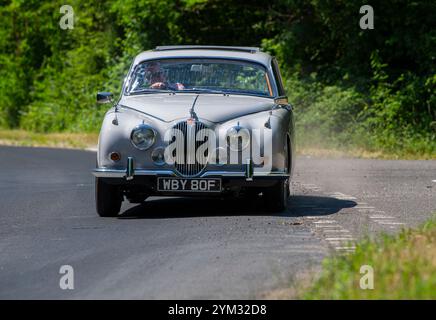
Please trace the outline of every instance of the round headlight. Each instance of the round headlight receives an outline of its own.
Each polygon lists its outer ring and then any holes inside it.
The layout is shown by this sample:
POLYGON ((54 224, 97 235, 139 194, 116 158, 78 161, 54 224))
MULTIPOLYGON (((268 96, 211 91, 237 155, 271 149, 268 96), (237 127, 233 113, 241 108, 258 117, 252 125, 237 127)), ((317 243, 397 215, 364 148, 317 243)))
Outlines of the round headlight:
POLYGON ((229 129, 227 132, 227 142, 231 150, 236 151, 240 151, 245 149, 250 143, 250 133, 248 129, 239 126, 239 125, 229 129))
POLYGON ((131 133, 131 141, 134 146, 140 150, 146 150, 151 147, 154 143, 156 138, 156 133, 154 129, 147 125, 143 124, 134 128, 131 133))

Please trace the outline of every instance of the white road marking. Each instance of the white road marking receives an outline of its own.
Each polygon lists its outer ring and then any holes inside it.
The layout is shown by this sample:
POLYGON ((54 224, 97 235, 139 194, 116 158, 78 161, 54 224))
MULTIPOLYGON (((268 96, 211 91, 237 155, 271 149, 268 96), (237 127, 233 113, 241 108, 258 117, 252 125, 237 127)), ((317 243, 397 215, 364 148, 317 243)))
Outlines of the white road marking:
POLYGON ((319 220, 314 222, 315 229, 319 232, 328 243, 330 247, 331 246, 337 251, 344 253, 349 253, 354 251, 354 245, 346 245, 355 241, 355 239, 352 235, 349 230, 345 229, 338 223, 334 220, 319 220))
POLYGON ((324 225, 315 225, 315 228, 318 230, 323 232, 328 231, 339 231, 343 229, 339 226, 335 225, 336 226, 330 225, 332 226, 324 225))
POLYGON ((395 222, 391 219, 386 219, 382 220, 378 219, 373 219, 374 222, 381 224, 388 224, 392 222, 395 222))
POLYGON ((395 219, 391 216, 383 215, 371 215, 370 218, 373 219, 395 219))
MULTIPOLYGON (((336 221, 328 218, 330 216, 312 216, 306 218, 311 220, 313 223, 315 233, 320 233, 325 240, 336 250, 344 253, 353 252, 355 251, 355 245, 352 244, 356 241, 351 232, 345 229, 336 221)), ((346 208, 352 212, 357 212, 364 214, 367 214, 371 222, 376 223, 384 228, 393 230, 405 224, 396 220, 396 218, 392 216, 386 215, 384 211, 378 210, 373 206, 369 205, 367 202, 359 201, 356 197, 339 192, 322 192, 326 195, 341 200, 353 200, 357 203, 355 207, 346 208)), ((319 191, 323 189, 313 184, 301 184, 303 187, 312 191, 319 191)), ((318 206, 312 206, 307 205, 308 208, 318 208, 318 206)), ((431 181, 436 182, 436 179, 431 181)))
POLYGON ((304 188, 315 191, 319 191, 322 189, 314 184, 302 184, 300 185, 304 187, 302 188, 304 188))
POLYGON ((312 223, 319 224, 329 224, 336 223, 336 221, 332 220, 318 220, 320 221, 316 221, 312 223))
POLYGON ((405 223, 399 222, 392 222, 382 221, 378 221, 379 224, 388 225, 405 225, 405 223))
POLYGON ((325 217, 317 216, 308 216, 304 218, 311 219, 325 219, 325 217))
POLYGON ((335 193, 329 195, 337 199, 344 200, 357 200, 357 198, 353 196, 344 194, 339 192, 335 192, 335 193))
POLYGON ((350 250, 354 251, 356 247, 354 246, 346 247, 348 246, 342 247, 338 247, 340 246, 334 248, 337 250, 348 250, 352 251, 350 250))

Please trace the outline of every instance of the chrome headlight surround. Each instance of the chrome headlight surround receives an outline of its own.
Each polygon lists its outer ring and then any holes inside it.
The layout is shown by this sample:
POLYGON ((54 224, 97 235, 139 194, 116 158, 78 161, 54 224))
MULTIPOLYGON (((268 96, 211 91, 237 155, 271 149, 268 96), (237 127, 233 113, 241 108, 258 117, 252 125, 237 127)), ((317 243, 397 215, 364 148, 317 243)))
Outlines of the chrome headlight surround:
POLYGON ((239 123, 237 126, 234 126, 228 129, 226 135, 226 140, 227 144, 233 152, 234 151, 241 151, 247 148, 250 144, 250 133, 248 129, 240 126, 239 127, 239 123), (237 146, 236 149, 233 147, 237 146))
POLYGON ((140 124, 133 129, 130 136, 130 140, 133 146, 138 149, 141 150, 146 150, 148 149, 155 143, 157 134, 155 130, 150 126, 145 124, 140 124))

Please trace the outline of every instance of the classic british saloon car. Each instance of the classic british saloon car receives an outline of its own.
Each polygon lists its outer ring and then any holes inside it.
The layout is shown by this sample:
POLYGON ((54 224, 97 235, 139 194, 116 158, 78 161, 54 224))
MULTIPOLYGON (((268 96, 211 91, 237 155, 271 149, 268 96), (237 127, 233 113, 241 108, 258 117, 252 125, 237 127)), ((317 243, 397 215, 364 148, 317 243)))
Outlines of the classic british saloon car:
POLYGON ((256 48, 245 47, 191 46, 165 46, 141 53, 135 58, 125 79, 120 96, 116 101, 110 92, 97 93, 97 102, 113 104, 104 117, 99 138, 96 168, 93 172, 95 179, 96 208, 99 216, 118 216, 124 198, 133 203, 140 203, 150 196, 258 197, 262 196, 268 211, 282 211, 286 208, 294 162, 294 127, 292 107, 288 104, 277 62, 274 58, 256 48))

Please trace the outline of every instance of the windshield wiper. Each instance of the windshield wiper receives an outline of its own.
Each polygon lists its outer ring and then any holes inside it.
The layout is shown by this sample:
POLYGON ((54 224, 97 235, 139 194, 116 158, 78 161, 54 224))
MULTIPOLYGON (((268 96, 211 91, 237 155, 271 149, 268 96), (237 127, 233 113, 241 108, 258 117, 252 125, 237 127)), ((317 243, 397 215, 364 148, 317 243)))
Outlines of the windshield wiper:
POLYGON ((220 90, 211 89, 205 88, 194 88, 196 87, 188 89, 184 89, 181 91, 193 91, 193 92, 197 91, 203 93, 208 93, 221 94, 228 95, 228 93, 224 91, 220 90))
POLYGON ((185 89, 180 91, 191 92, 197 92, 197 96, 195 98, 189 111, 190 113, 190 117, 194 119, 198 120, 197 114, 196 114, 195 110, 195 106, 200 95, 204 93, 222 94, 228 96, 229 94, 223 91, 211 89, 203 88, 193 88, 189 89, 185 89))
POLYGON ((159 89, 147 88, 149 89, 144 89, 136 91, 131 91, 130 94, 135 94, 148 93, 174 93, 178 90, 166 89, 159 89))

